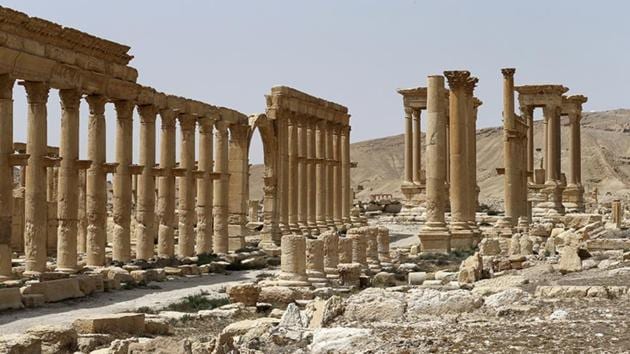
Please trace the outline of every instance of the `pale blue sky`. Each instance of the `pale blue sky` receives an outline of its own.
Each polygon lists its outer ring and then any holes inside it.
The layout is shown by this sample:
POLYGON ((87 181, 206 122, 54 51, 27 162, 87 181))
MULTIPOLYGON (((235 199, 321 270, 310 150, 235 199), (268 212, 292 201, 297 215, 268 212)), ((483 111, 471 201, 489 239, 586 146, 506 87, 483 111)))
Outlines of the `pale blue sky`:
MULTIPOLYGON (((561 83, 571 88, 570 92, 588 95, 587 111, 627 107, 630 100, 630 3, 626 1, 497 1, 326 0, 312 1, 267 0, 263 1, 121 0, 95 1, 61 0, 0 0, 2 5, 131 46, 132 66, 139 70, 139 82, 163 91, 237 109, 245 113, 263 112, 265 107, 264 96, 273 85, 287 85, 348 106, 352 115, 352 140, 357 141, 402 133, 403 128, 401 99, 395 88, 425 85, 426 76, 450 69, 467 69, 480 78, 476 94, 484 103, 479 112, 479 127, 498 126, 501 121, 501 67, 517 67, 516 83, 561 83)), ((51 93, 49 143, 58 145, 58 97, 51 93)), ((16 116, 24 113, 22 88, 16 87, 16 116)), ((25 125, 16 119, 16 140, 25 140, 25 125)), ((113 119, 108 120, 108 136, 113 137, 113 119)), ((259 161, 260 152, 251 152, 255 162, 259 161)), ((113 159, 113 149, 107 157, 113 159)), ((261 149, 256 142, 253 149, 261 149)))

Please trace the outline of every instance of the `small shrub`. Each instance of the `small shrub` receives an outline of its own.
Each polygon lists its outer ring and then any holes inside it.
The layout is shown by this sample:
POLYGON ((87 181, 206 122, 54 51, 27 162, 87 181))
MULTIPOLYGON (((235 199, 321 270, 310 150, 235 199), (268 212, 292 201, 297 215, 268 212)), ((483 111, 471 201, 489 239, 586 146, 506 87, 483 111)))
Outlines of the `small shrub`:
POLYGON ((179 302, 171 304, 166 307, 167 310, 183 312, 196 312, 200 310, 208 310, 225 305, 229 303, 229 299, 222 298, 212 299, 205 296, 209 293, 202 290, 199 294, 191 295, 185 297, 179 302))

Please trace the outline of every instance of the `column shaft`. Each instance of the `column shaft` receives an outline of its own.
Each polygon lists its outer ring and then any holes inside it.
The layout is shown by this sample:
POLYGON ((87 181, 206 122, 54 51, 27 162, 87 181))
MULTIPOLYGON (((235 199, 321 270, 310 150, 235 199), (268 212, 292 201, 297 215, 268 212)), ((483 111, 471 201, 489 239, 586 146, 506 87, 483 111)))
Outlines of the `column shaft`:
POLYGON ((278 170, 278 212, 279 226, 283 234, 289 233, 289 174, 289 158, 288 154, 289 146, 289 127, 288 118, 283 116, 277 120, 278 138, 278 158, 277 162, 278 170))
POLYGON ((26 153, 29 154, 25 185, 25 230, 24 235, 25 257, 25 274, 36 274, 46 271, 47 243, 47 207, 42 207, 47 205, 46 157, 47 153, 47 110, 46 105, 48 97, 49 87, 44 82, 33 82, 27 81, 21 83, 27 92, 28 110, 27 116, 28 124, 27 149, 26 153))
POLYGON ((297 123, 297 142, 298 146, 297 169, 297 200, 297 222, 302 234, 309 235, 307 211, 308 213, 308 196, 307 157, 308 140, 307 133, 307 125, 304 117, 299 117, 297 123))
POLYGON ((298 175, 298 127, 296 117, 292 116, 289 120, 289 125, 288 129, 289 133, 288 138, 288 170, 289 174, 288 185, 288 222, 290 231, 295 233, 299 231, 298 222, 298 175))
POLYGON ((129 262, 131 257, 130 232, 132 205, 132 181, 130 168, 132 161, 133 132, 132 119, 134 104, 130 101, 116 101, 115 106, 117 114, 116 124, 116 161, 118 164, 114 177, 113 184, 113 220, 114 224, 113 235, 113 250, 112 257, 113 261, 122 262, 129 262))
POLYGON ((316 215, 317 225, 321 233, 327 229, 326 220, 326 212, 327 176, 325 156, 326 136, 325 130, 326 126, 326 121, 320 120, 317 124, 315 133, 316 161, 316 215))
POLYGON ((570 115, 570 127, 571 131, 570 138, 570 170, 569 179, 568 183, 572 185, 577 185, 581 184, 581 148, 580 125, 580 118, 578 114, 570 115))
POLYGON ((228 162, 228 136, 227 123, 222 121, 216 122, 215 145, 215 172, 221 174, 219 179, 214 180, 213 212, 214 218, 214 239, 213 241, 214 253, 221 254, 226 254, 228 251, 228 192, 229 185, 228 162))
POLYGON ((328 123, 326 131, 326 142, 325 153, 326 159, 325 163, 327 174, 326 181, 327 185, 326 192, 326 223, 329 228, 335 228, 333 216, 334 212, 334 167, 333 144, 334 137, 333 132, 333 127, 332 123, 328 123))
POLYGON ((196 120, 194 116, 187 114, 182 114, 178 116, 180 124, 180 167, 185 169, 184 175, 179 178, 178 230, 179 234, 178 243, 178 255, 181 257, 190 257, 194 255, 194 244, 195 236, 194 229, 195 205, 194 184, 196 180, 194 175, 195 165, 195 130, 196 120))
POLYGON ((62 110, 61 123, 60 154, 61 160, 59 171, 58 206, 57 263, 57 270, 74 273, 77 269, 77 247, 78 225, 78 199, 79 173, 76 162, 79 158, 79 109, 81 94, 78 90, 59 90, 62 110))
POLYGON ((337 229, 341 229, 343 227, 342 216, 342 176, 341 147, 342 143, 341 138, 342 137, 341 130, 341 126, 337 124, 333 129, 333 194, 333 217, 334 223, 337 229))
POLYGON ((524 120, 527 124, 527 152, 526 150, 527 158, 527 172, 532 174, 528 178, 529 183, 533 183, 534 181, 534 131, 533 107, 525 106, 527 107, 521 107, 521 112, 524 120))
POLYGON ((158 236, 158 256, 162 258, 169 258, 174 256, 174 225, 175 203, 175 177, 172 170, 175 166, 176 154, 176 137, 175 112, 170 109, 165 109, 160 111, 161 122, 160 155, 160 166, 163 170, 164 175, 159 178, 158 207, 158 219, 159 223, 158 236))
POLYGON ((422 184, 421 177, 421 157, 422 153, 421 134, 421 123, 420 118, 421 114, 421 110, 414 109, 412 113, 412 166, 413 182, 418 185, 422 184))
POLYGON ((352 205, 352 193, 350 175, 350 126, 346 125, 341 128, 341 176, 342 210, 342 221, 345 225, 350 223, 350 212, 352 205))
POLYGON ((91 162, 86 179, 86 201, 87 229, 86 252, 88 266, 105 266, 105 250, 107 242, 107 176, 104 167, 106 160, 106 127, 104 115, 106 100, 102 95, 90 95, 85 98, 89 106, 88 133, 88 158, 91 162))
POLYGON ((405 106, 405 123, 404 152, 404 175, 403 184, 413 184, 413 135, 412 109, 405 106))
POLYGON ((155 223, 155 181, 154 177, 155 155, 155 149, 156 145, 155 138, 155 122, 158 109, 152 105, 144 105, 138 107, 138 112, 140 116, 140 163, 143 167, 142 174, 138 176, 138 184, 136 210, 136 217, 137 221, 136 232, 136 259, 147 260, 154 256, 154 244, 156 236, 155 223))
POLYGON ((196 254, 210 254, 212 251, 213 222, 212 221, 213 184, 210 174, 213 169, 213 132, 214 120, 210 118, 207 117, 199 119, 199 159, 198 166, 199 170, 204 172, 204 177, 197 180, 197 227, 196 254))
POLYGON ((307 184, 307 215, 309 231, 311 235, 316 235, 320 233, 317 227, 316 208, 316 201, 317 197, 316 190, 316 144, 315 137, 316 133, 315 131, 316 127, 313 121, 309 119, 307 126, 307 170, 306 174, 307 184))
POLYGON ((0 205, 3 205, 0 209, 0 280, 7 279, 12 277, 12 265, 11 261, 12 257, 11 246, 12 235, 13 213, 13 168, 10 164, 10 157, 13 153, 13 93, 14 79, 5 74, 0 76, 0 205))
POLYGON ((79 170, 78 199, 78 221, 77 248, 77 252, 82 253, 86 253, 87 229, 86 199, 86 170, 83 169, 79 170))

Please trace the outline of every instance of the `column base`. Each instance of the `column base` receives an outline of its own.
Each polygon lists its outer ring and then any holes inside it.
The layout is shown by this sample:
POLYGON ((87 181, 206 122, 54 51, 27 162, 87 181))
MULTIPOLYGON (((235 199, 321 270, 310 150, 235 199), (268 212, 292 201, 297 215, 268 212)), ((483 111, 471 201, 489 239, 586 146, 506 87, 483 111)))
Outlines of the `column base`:
POLYGON ((460 229, 462 230, 451 230, 451 250, 471 250, 474 246, 474 234, 473 230, 460 229))
POLYGON ((55 272, 71 274, 75 274, 79 272, 79 270, 80 269, 76 268, 59 267, 55 269, 55 272))
POLYGON ((307 270, 308 281, 313 287, 318 288, 327 287, 330 285, 328 279, 324 273, 316 271, 309 271, 307 270))
POLYGON ((570 212, 585 212, 585 207, 583 198, 584 190, 583 186, 578 184, 569 184, 563 192, 562 198, 565 211, 570 212))
POLYGON ((564 216, 565 209, 562 203, 562 196, 564 188, 559 181, 547 181, 539 193, 544 196, 544 200, 538 203, 536 206, 535 214, 541 215, 542 214, 556 213, 564 216))
POLYGON ((421 229, 418 235, 420 242, 422 252, 441 253, 449 253, 451 250, 451 236, 449 231, 446 227, 440 228, 430 228, 432 229, 426 228, 421 229))

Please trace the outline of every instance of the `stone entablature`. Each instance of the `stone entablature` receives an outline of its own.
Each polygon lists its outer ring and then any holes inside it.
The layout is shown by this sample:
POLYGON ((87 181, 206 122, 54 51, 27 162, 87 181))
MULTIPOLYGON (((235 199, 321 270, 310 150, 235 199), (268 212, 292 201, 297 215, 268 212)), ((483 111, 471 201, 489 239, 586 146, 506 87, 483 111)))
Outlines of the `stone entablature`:
POLYGON ((523 85, 515 87, 515 91, 519 93, 519 103, 521 107, 528 106, 536 107, 553 106, 562 106, 562 95, 566 93, 569 89, 562 85, 545 84, 543 85, 523 85))
POLYGON ((271 89, 271 94, 266 95, 267 105, 267 116, 271 119, 276 119, 275 111, 278 110, 288 111, 296 114, 309 116, 314 118, 341 124, 348 125, 350 117, 348 113, 348 108, 339 104, 309 95, 293 88, 285 86, 276 86, 271 89))

